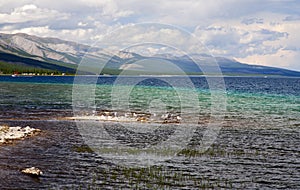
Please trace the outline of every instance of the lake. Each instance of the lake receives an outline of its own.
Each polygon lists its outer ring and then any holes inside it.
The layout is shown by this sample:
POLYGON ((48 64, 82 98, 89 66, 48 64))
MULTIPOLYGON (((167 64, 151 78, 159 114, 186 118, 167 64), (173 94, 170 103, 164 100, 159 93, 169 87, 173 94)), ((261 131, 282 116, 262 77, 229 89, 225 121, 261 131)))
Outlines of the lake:
MULTIPOLYGON (((28 126, 41 129, 40 135, 0 147, 0 189, 36 188, 55 189, 76 189, 80 188, 103 189, 130 189, 134 188, 149 189, 167 189, 235 188, 252 189, 256 188, 273 189, 287 188, 300 189, 300 78, 256 77, 224 77, 224 89, 220 86, 222 96, 219 103, 212 95, 220 93, 217 89, 212 90, 210 82, 215 78, 195 77, 156 77, 152 76, 130 77, 103 76, 98 78, 93 76, 83 76, 76 78, 80 88, 73 88, 74 76, 44 76, 22 77, 0 76, 0 123, 12 126, 28 126), (190 123, 195 127, 190 142, 172 158, 163 160, 145 167, 140 167, 131 160, 130 166, 121 163, 129 161, 121 156, 99 152, 90 145, 89 139, 99 138, 98 133, 83 133, 82 122, 88 127, 104 128, 122 147, 139 147, 142 151, 145 147, 157 145, 155 143, 165 141, 178 128, 185 130, 190 123), (215 118, 220 119, 220 129, 210 147, 204 153, 195 149, 208 129, 210 123, 216 122, 215 118), (39 167, 45 174, 37 179, 20 173, 20 169, 33 166, 39 167), (74 121, 69 117, 98 116, 103 119, 98 119, 74 121), (132 134, 130 130, 124 132, 124 125, 126 129, 143 130, 132 134), (154 127, 157 131, 153 133, 145 133, 154 127)), ((160 158, 153 156, 154 160, 160 158)))

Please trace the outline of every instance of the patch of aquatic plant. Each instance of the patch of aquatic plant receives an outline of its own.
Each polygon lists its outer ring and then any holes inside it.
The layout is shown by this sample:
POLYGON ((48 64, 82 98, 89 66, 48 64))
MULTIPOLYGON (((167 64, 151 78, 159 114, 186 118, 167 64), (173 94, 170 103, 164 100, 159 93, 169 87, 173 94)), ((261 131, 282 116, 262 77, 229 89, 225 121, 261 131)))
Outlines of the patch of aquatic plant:
MULTIPOLYGON (((206 176, 205 174, 183 170, 178 168, 163 166, 153 166, 144 168, 134 167, 130 167, 110 165, 108 168, 101 168, 95 169, 92 173, 92 178, 90 182, 87 186, 82 186, 82 189, 104 189, 112 184, 121 189, 180 189, 184 188, 193 189, 229 189, 235 186, 231 180, 221 177, 216 177, 206 176)), ((206 156, 210 157, 239 156, 246 156, 250 155, 254 156, 259 154, 259 151, 244 150, 240 149, 234 150, 226 150, 226 148, 219 147, 214 144, 211 148, 204 152, 200 152, 196 150, 189 148, 182 150, 178 155, 189 157, 206 156)), ((82 146, 73 147, 73 150, 77 152, 93 152, 87 145, 80 145, 82 146)), ((240 187, 243 188, 243 182, 240 187)))
POLYGON ((211 180, 203 175, 199 174, 192 173, 185 171, 178 170, 174 168, 170 168, 158 166, 154 166, 146 168, 138 168, 117 166, 110 169, 104 169, 95 173, 93 178, 92 183, 89 187, 91 189, 100 189, 105 186, 113 183, 115 184, 119 184, 124 188, 129 189, 165 189, 182 188, 201 189, 224 188, 231 188, 233 184, 227 179, 216 178, 211 180), (121 185, 122 184, 127 184, 125 185, 121 185))
POLYGON ((256 156, 260 154, 262 154, 257 150, 247 150, 241 149, 231 150, 227 150, 223 148, 217 147, 212 146, 212 147, 205 151, 202 151, 191 148, 187 148, 182 150, 178 153, 178 156, 193 157, 200 157, 204 156, 209 157, 223 157, 242 156, 256 156))
POLYGON ((80 145, 82 146, 74 146, 73 145, 72 150, 79 153, 93 153, 94 152, 89 146, 85 145, 80 145))
MULTIPOLYGON (((111 148, 107 147, 104 147, 100 148, 93 148, 94 152, 102 154, 110 154, 121 153, 125 153, 131 155, 138 155, 146 153, 149 154, 167 156, 174 155, 177 151, 178 150, 168 149, 162 149, 152 148, 154 149, 149 148, 145 149, 139 148, 134 148, 130 147, 126 148, 114 147, 111 148)), ((81 148, 80 146, 79 148, 81 148)), ((83 148, 85 148, 84 146, 83 148)))

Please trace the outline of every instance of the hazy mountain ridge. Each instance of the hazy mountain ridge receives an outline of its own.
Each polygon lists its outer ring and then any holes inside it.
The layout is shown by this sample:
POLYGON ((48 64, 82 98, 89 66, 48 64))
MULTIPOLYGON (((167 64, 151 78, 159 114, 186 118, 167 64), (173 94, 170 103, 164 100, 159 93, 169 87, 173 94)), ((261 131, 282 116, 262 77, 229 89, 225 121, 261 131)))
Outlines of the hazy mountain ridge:
MULTIPOLYGON (((76 43, 55 38, 44 38, 21 33, 16 34, 0 34, 0 61, 12 64, 23 64, 34 67, 56 70, 63 72, 75 73, 76 68, 83 58, 90 60, 90 62, 101 60, 110 60, 105 67, 110 70, 116 70, 119 72, 124 68, 134 68, 134 64, 138 61, 146 59, 160 59, 160 60, 172 62, 185 72, 189 74, 201 74, 201 68, 198 67, 189 56, 176 56, 169 54, 159 54, 149 57, 130 52, 118 51, 111 54, 100 48, 90 46, 76 43), (126 67, 124 65, 125 62, 126 67)), ((218 57, 214 58, 209 55, 203 54, 196 54, 191 56, 196 59, 204 65, 212 61, 217 61, 222 72, 226 75, 269 75, 292 76, 300 77, 300 72, 258 65, 250 65, 241 63, 234 60, 222 57, 218 57)), ((114 74, 116 72, 107 74, 114 74)))
POLYGON ((27 54, 30 56, 35 56, 35 58, 39 58, 46 61, 51 60, 55 60, 63 62, 72 64, 76 64, 80 61, 81 57, 85 54, 90 47, 86 45, 78 44, 74 42, 65 41, 57 38, 42 38, 21 33, 16 34, 0 34, 0 51, 3 51, 7 53, 12 53, 17 55, 25 56, 27 54))

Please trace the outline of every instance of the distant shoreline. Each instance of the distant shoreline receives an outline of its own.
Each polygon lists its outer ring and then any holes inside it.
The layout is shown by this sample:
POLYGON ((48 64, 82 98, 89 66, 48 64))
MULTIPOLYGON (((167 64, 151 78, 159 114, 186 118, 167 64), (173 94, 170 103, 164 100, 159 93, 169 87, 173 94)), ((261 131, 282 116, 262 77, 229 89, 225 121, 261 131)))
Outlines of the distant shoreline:
POLYGON ((187 77, 185 76, 194 77, 249 77, 268 78, 300 78, 300 76, 290 76, 272 75, 75 75, 77 74, 69 75, 23 75, 11 76, 14 74, 0 74, 0 78, 2 76, 9 76, 17 78, 20 77, 71 77, 82 76, 91 77, 95 76, 102 77, 187 77))
MULTIPOLYGON (((43 76, 48 77, 50 76, 51 77, 54 76, 52 77, 60 76, 64 77, 65 76, 77 76, 75 74, 73 75, 24 75, 20 74, 15 77, 45 77, 43 76)), ((11 76, 15 74, 13 74, 0 74, 0 76, 11 76)))

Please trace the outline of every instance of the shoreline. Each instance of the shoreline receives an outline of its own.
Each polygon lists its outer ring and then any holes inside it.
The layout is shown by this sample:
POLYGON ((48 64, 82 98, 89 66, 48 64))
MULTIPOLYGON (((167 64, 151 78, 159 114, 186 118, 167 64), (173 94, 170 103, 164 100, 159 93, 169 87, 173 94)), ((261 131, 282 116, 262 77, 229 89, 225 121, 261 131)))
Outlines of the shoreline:
MULTIPOLYGON (((52 77, 63 76, 61 77, 70 76, 77 76, 75 74, 73 75, 24 75, 20 74, 16 76, 14 76, 15 77, 52 77)), ((13 76, 14 74, 13 73, 11 74, 0 74, 0 76, 9 76, 13 77, 12 74, 13 76)))
POLYGON ((0 78, 2 76, 10 76, 15 78, 22 77, 96 77, 94 76, 101 77, 155 77, 161 78, 170 77, 194 77, 218 77, 235 78, 233 77, 242 78, 267 78, 300 78, 300 76, 291 76, 271 75, 225 75, 227 74, 221 75, 101 75, 103 74, 97 75, 78 75, 74 74, 58 75, 23 75, 21 74, 16 76, 12 76, 13 74, 14 73, 10 74, 0 74, 0 78))

